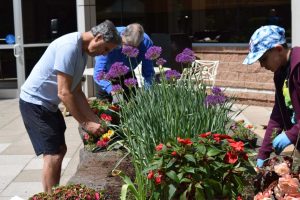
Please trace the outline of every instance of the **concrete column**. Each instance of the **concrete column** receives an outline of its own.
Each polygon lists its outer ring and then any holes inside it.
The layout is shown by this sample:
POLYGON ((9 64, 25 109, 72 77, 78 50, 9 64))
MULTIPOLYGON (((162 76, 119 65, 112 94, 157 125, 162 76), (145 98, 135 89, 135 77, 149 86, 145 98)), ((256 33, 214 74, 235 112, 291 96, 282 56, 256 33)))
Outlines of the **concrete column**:
MULTIPOLYGON (((81 32, 89 31, 92 27, 96 25, 96 4, 95 0, 76 0, 77 14, 77 23, 78 31, 81 32)), ((83 90, 83 91, 87 97, 95 96, 94 89, 94 84, 93 77, 91 76, 86 76, 86 79, 82 86, 83 90)), ((94 58, 90 57, 88 57, 87 64, 86 68, 93 68, 94 66, 94 58)))
POLYGON ((298 0, 292 0, 291 3, 292 19, 292 26, 291 24, 292 30, 292 47, 296 46, 300 46, 300 22, 299 24, 300 14, 299 10, 300 8, 300 1, 298 0))

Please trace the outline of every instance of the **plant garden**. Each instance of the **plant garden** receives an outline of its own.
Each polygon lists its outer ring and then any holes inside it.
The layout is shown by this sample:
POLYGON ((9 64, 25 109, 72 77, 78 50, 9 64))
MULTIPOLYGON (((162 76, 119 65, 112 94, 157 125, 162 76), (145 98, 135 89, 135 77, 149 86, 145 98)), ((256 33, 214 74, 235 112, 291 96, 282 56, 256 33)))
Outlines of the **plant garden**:
MULTIPOLYGON (((103 129, 99 135, 93 135, 83 130, 79 130, 85 146, 85 150, 94 152, 118 147, 125 151, 124 155, 130 157, 135 173, 133 177, 115 168, 112 174, 122 178, 124 183, 120 193, 120 199, 151 200, 161 200, 178 199, 182 200, 205 199, 254 199, 271 199, 271 193, 277 190, 269 184, 278 185, 279 194, 273 195, 273 199, 283 199, 288 195, 292 197, 299 193, 299 177, 295 178, 289 170, 286 174, 291 178, 283 180, 277 176, 269 181, 267 173, 273 171, 275 167, 267 168, 256 177, 256 185, 252 184, 256 175, 254 159, 255 153, 253 145, 249 144, 249 140, 256 139, 251 125, 246 125, 243 121, 233 122, 234 113, 232 109, 234 98, 226 96, 219 87, 210 87, 196 80, 198 77, 191 77, 187 80, 179 80, 181 76, 179 72, 172 70, 164 72, 163 67, 165 60, 160 57, 162 49, 157 46, 152 46, 144 56, 158 65, 161 71, 158 81, 154 81, 151 87, 138 88, 136 79, 128 79, 124 81, 134 94, 127 101, 119 99, 117 103, 111 104, 96 99, 89 103, 94 112, 100 119, 103 129), (292 191, 288 191, 288 183, 293 184, 292 191), (249 196, 249 187, 253 194, 249 196)), ((113 90, 116 95, 126 95, 117 80, 130 70, 132 66, 126 66, 121 63, 115 63, 107 74, 101 73, 98 77, 110 80, 115 83, 113 90)), ((184 67, 190 67, 192 62, 196 59, 193 52, 189 49, 184 49, 175 59, 184 67)), ((139 53, 137 49, 128 46, 123 48, 123 52, 130 60, 134 59, 139 53)), ((79 197, 73 199, 87 199, 79 197)), ((95 197, 90 199, 101 199, 95 197)))

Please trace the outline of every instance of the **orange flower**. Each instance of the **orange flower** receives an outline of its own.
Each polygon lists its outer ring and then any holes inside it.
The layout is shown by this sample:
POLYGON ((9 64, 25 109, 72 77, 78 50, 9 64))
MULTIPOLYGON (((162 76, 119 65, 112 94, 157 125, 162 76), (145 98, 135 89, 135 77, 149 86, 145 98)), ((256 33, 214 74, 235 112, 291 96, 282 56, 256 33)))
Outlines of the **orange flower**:
POLYGON ((193 143, 190 138, 184 139, 183 139, 179 137, 177 137, 177 141, 182 144, 186 145, 190 145, 193 144, 193 143))
POLYGON ((117 112, 121 111, 120 110, 120 107, 116 105, 111 105, 113 106, 109 106, 109 109, 113 110, 117 112))
POLYGON ((161 151, 164 145, 161 143, 155 147, 156 151, 161 151))
POLYGON ((234 164, 238 159, 238 157, 235 153, 231 152, 227 152, 224 158, 225 162, 232 164, 234 164))
POLYGON ((248 129, 252 129, 253 127, 253 125, 250 125, 250 124, 245 127, 248 129))

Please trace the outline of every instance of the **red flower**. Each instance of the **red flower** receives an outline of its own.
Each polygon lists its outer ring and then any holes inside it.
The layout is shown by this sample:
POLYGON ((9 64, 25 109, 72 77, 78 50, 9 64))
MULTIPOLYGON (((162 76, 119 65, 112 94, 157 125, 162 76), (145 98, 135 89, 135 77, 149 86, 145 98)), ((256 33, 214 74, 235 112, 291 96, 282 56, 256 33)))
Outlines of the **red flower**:
POLYGON ((230 145, 233 149, 233 150, 238 151, 243 151, 244 149, 244 143, 240 141, 238 142, 229 143, 230 145))
POLYGON ((182 144, 185 145, 189 145, 193 144, 190 138, 184 139, 183 139, 179 137, 177 137, 177 141, 182 144))
POLYGON ((150 170, 147 177, 149 179, 153 179, 154 175, 154 172, 151 170, 150 170))
POLYGON ((237 142, 233 139, 228 139, 226 140, 230 143, 232 143, 237 142))
POLYGON ((237 200, 243 200, 241 196, 239 195, 238 194, 237 200))
POLYGON ((89 134, 85 133, 84 135, 84 139, 87 140, 89 139, 89 134))
POLYGON ((101 196, 97 191, 95 194, 95 198, 96 200, 100 200, 101 196))
POLYGON ((109 143, 103 140, 99 140, 96 145, 100 147, 106 147, 108 144, 109 143))
POLYGON ((162 180, 162 176, 160 173, 159 175, 155 177, 155 183, 157 184, 161 184, 162 180))
POLYGON ((164 145, 161 143, 155 147, 156 151, 161 151, 164 145))
POLYGON ((103 112, 100 116, 101 119, 105 121, 112 121, 112 117, 111 116, 104 113, 103 112))
POLYGON ((176 156, 177 154, 176 150, 175 152, 174 150, 171 154, 172 156, 176 156))
POLYGON ((213 134, 213 137, 216 142, 219 142, 224 139, 232 139, 229 135, 225 134, 213 134))
POLYGON ((199 135, 199 137, 205 138, 209 136, 210 134, 211 136, 211 132, 205 132, 207 133, 203 133, 199 135))
POLYGON ((232 164, 234 164, 238 159, 238 157, 235 153, 231 152, 227 152, 224 158, 225 162, 232 164))

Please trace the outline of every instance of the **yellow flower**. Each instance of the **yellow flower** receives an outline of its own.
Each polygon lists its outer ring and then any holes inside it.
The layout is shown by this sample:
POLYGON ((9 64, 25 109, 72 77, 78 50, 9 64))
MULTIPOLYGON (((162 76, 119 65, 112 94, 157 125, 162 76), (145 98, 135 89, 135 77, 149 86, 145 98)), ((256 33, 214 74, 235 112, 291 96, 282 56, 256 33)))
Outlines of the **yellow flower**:
POLYGON ((104 134, 103 134, 102 138, 105 139, 109 139, 113 136, 114 132, 113 130, 108 130, 108 132, 104 134))

